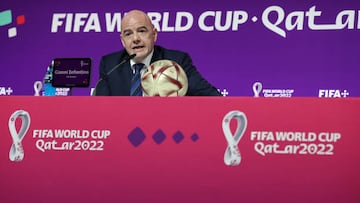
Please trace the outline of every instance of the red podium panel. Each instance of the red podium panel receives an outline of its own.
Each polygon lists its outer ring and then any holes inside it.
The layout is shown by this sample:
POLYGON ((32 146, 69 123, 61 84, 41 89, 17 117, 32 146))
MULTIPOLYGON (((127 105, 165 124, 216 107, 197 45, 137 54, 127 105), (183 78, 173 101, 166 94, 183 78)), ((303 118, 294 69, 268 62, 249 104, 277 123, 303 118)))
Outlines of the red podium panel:
POLYGON ((360 142, 360 99, 285 98, 199 97, 169 98, 105 97, 1 97, 0 132, 0 202, 181 202, 334 202, 360 202, 360 155, 358 146, 360 142), (234 159, 229 161, 225 153, 229 146, 234 159))

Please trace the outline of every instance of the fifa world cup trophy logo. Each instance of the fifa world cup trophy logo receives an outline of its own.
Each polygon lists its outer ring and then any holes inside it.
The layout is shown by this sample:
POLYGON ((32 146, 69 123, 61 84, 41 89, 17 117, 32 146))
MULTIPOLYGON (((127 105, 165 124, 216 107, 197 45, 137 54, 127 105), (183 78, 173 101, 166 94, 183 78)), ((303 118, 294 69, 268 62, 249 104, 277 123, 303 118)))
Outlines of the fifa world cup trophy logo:
POLYGON ((261 94, 262 87, 262 83, 258 82, 255 82, 253 85, 254 98, 255 97, 259 97, 260 92, 261 94))
POLYGON ((9 159, 12 161, 19 162, 23 160, 24 156, 24 151, 21 142, 26 134, 29 128, 30 124, 30 117, 29 113, 23 110, 17 110, 10 116, 9 121, 9 129, 11 137, 12 137, 13 143, 10 150, 9 155, 9 159), (15 124, 17 119, 17 118, 21 118, 21 126, 19 130, 19 132, 17 132, 15 124))
POLYGON ((224 156, 224 163, 229 166, 236 166, 240 164, 241 160, 241 155, 238 146, 238 144, 240 140, 243 136, 245 132, 247 125, 247 119, 244 113, 239 111, 233 110, 235 111, 231 111, 225 115, 222 122, 222 126, 225 138, 228 143, 224 156), (230 123, 232 119, 236 119, 237 123, 236 131, 233 135, 230 128, 230 123))

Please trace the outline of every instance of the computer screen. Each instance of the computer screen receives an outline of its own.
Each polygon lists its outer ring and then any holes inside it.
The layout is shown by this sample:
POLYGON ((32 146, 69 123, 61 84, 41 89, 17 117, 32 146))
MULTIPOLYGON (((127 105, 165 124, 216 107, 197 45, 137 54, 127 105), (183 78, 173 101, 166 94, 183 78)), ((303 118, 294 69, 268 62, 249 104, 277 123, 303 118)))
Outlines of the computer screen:
POLYGON ((90 58, 55 58, 52 62, 53 73, 52 84, 55 87, 89 87, 90 83, 91 72, 91 68, 92 62, 90 58))

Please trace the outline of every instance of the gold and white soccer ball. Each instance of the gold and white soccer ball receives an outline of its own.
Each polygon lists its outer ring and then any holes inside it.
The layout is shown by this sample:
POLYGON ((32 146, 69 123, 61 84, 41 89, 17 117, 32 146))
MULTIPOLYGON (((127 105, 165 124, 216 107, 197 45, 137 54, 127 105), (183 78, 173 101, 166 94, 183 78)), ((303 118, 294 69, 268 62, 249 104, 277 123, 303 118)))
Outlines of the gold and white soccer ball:
POLYGON ((160 60, 156 61, 149 66, 146 73, 142 77, 141 83, 144 96, 160 96, 164 97, 171 96, 185 96, 188 88, 188 80, 186 74, 181 66, 175 62, 170 60, 160 60))

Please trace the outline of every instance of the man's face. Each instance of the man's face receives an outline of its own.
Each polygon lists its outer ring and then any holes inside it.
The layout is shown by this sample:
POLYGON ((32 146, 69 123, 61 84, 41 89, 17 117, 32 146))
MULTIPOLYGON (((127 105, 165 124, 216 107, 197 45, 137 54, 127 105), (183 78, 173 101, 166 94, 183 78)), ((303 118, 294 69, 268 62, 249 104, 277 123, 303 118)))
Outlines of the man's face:
POLYGON ((157 30, 153 26, 147 16, 143 13, 133 12, 135 13, 128 13, 123 19, 121 26, 121 39, 122 43, 129 55, 136 54, 136 56, 134 59, 135 62, 139 62, 146 58, 152 51, 157 38, 157 30))

